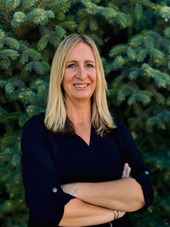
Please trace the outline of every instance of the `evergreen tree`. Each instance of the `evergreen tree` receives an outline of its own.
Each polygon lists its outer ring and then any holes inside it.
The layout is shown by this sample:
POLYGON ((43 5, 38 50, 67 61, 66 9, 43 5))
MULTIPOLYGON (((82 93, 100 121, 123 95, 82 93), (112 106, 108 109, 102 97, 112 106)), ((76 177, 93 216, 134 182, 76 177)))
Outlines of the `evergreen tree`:
POLYGON ((92 0, 21 0, 0 0, 0 130, 0 226, 5 227, 26 227, 27 211, 24 200, 24 191, 22 183, 20 138, 23 125, 30 116, 45 111, 51 62, 56 48, 62 39, 67 35, 74 32, 85 33, 91 36, 97 44, 103 59, 109 91, 108 96, 109 106, 112 113, 117 115, 123 119, 131 130, 142 155, 153 173, 153 180, 155 191, 155 200, 152 206, 142 214, 132 214, 132 219, 137 227, 166 226, 170 225, 170 197, 169 193, 170 183, 170 156, 169 145, 170 113, 169 109, 170 103, 169 91, 170 87, 170 0, 132 0, 128 1, 92 0))

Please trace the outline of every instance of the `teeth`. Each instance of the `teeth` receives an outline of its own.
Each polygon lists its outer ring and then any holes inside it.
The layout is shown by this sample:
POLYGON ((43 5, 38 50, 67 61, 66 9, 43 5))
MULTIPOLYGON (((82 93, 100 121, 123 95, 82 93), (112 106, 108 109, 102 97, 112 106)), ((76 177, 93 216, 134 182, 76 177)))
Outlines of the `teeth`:
POLYGON ((75 84, 74 86, 79 88, 83 88, 88 86, 88 84, 75 84))

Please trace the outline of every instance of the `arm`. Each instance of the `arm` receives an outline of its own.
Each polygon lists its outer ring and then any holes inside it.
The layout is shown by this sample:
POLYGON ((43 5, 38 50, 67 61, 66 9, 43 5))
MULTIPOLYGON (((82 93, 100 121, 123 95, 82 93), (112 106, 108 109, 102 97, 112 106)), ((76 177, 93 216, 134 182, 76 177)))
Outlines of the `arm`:
MULTIPOLYGON (((90 204, 82 201, 76 198, 71 200, 70 201, 67 205, 66 203, 66 205, 64 210, 64 214, 60 223, 58 224, 61 226, 82 226, 95 225, 105 223, 111 221, 113 221, 116 217, 117 215, 117 218, 121 218, 126 213, 122 211, 121 212, 115 211, 102 207, 90 204)), ((122 172, 122 178, 125 178, 130 176, 131 169, 127 163, 126 163, 122 172)), ((62 185, 62 188, 65 192, 70 193, 71 191, 69 190, 71 185, 77 185, 75 184, 64 184, 66 185, 62 185)))
POLYGON ((22 167, 23 181, 25 189, 25 199, 29 209, 29 222, 28 226, 35 227, 39 226, 44 227, 56 227, 60 221, 62 217, 64 211, 64 207, 67 202, 74 197, 63 192, 58 181, 56 173, 56 169, 50 154, 50 147, 48 142, 49 136, 43 122, 43 117, 35 116, 28 121, 25 125, 23 129, 21 144, 22 152, 22 167))
POLYGON ((67 185, 67 189, 63 187, 64 191, 86 202, 95 205, 104 207, 109 209, 116 210, 120 210, 126 212, 130 212, 135 211, 141 208, 145 205, 144 199, 141 187, 134 178, 127 178, 126 179, 122 179, 114 181, 103 182, 95 183, 75 183, 67 185))
MULTIPOLYGON (((71 200, 65 205, 64 214, 59 225, 60 226, 86 226, 97 225, 109 222, 114 220, 114 212, 113 210, 98 206, 86 203, 76 198, 71 200)), ((122 217, 124 214, 124 212, 120 212, 120 216, 118 217, 122 217)))
POLYGON ((139 183, 135 180, 133 178, 129 178, 130 172, 131 170, 128 164, 126 163, 123 170, 122 175, 122 179, 114 181, 94 183, 76 183, 63 185, 62 187, 64 191, 82 200, 91 204, 104 207, 109 209, 116 210, 121 210, 127 212, 129 212, 137 210, 144 206, 144 199, 141 187, 139 183))

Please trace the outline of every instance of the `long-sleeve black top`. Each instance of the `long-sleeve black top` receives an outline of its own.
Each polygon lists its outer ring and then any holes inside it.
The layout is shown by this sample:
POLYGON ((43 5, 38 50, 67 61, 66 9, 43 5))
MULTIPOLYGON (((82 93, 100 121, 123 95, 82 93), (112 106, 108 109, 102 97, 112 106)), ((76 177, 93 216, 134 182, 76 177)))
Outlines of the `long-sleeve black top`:
MULTIPOLYGON (((62 184, 74 182, 102 182, 120 179, 121 177, 123 166, 125 162, 129 163, 132 170, 132 177, 136 179, 142 187, 146 205, 142 210, 146 209, 152 202, 153 198, 153 191, 150 177, 150 173, 143 161, 142 162, 141 156, 129 131, 125 124, 117 118, 114 118, 117 128, 110 133, 103 137, 98 136, 92 126, 91 132, 90 143, 88 146, 83 139, 76 134, 55 134, 46 128, 44 122, 44 114, 40 114, 33 117, 24 125, 21 143, 22 153, 22 159, 23 181, 25 189, 25 196, 29 211, 29 227, 41 226, 42 227, 56 227, 60 221, 62 217, 65 205, 74 197, 62 191, 60 185, 62 184)), ((112 226, 130 226, 127 216, 126 214, 124 217, 112 222, 112 226)))

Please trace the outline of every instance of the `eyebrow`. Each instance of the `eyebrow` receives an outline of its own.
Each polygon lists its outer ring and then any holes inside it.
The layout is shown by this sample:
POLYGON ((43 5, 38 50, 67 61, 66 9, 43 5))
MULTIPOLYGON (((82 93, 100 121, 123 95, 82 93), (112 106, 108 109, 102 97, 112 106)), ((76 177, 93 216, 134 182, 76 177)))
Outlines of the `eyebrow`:
MULTIPOLYGON (((66 63, 79 62, 76 60, 69 60, 71 61, 67 61, 66 63)), ((95 61, 91 60, 85 60, 85 62, 89 62, 96 63, 95 61)))

